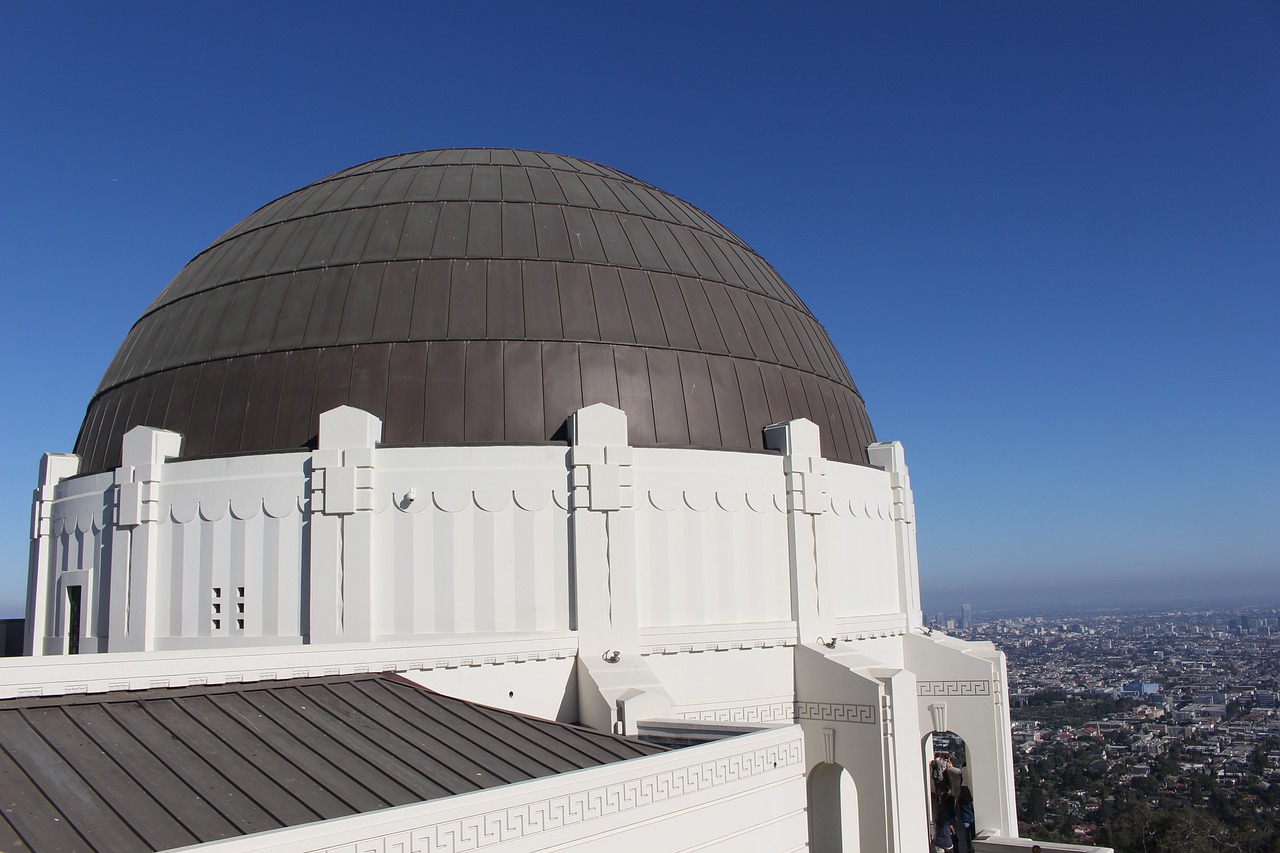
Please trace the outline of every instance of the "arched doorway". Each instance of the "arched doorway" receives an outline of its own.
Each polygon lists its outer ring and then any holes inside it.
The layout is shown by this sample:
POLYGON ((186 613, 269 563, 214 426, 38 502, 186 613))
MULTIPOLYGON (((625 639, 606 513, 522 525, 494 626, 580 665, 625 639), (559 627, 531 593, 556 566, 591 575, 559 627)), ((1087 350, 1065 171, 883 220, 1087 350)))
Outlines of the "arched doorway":
POLYGON ((951 731, 932 731, 923 738, 922 745, 928 795, 929 836, 932 841, 939 834, 946 835, 949 831, 953 836, 953 849, 958 853, 971 853, 974 822, 973 800, 970 786, 968 748, 962 737, 951 731), (947 830, 942 827, 944 823, 948 824, 947 830))
POLYGON ((856 853, 860 850, 858 806, 856 784, 848 771, 838 764, 824 762, 817 765, 810 771, 808 781, 810 849, 813 853, 856 853))

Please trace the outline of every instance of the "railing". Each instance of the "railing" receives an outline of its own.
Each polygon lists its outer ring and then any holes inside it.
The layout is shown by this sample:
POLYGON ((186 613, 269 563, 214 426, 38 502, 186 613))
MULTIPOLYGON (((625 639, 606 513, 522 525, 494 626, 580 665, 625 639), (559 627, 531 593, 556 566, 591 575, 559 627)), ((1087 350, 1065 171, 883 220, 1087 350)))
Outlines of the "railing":
POLYGON ((1113 848, 1088 845, 1080 845, 1056 842, 1038 841, 1033 839, 998 836, 988 836, 975 839, 972 846, 975 853, 1028 853, 1038 846, 1041 853, 1114 853, 1113 848))

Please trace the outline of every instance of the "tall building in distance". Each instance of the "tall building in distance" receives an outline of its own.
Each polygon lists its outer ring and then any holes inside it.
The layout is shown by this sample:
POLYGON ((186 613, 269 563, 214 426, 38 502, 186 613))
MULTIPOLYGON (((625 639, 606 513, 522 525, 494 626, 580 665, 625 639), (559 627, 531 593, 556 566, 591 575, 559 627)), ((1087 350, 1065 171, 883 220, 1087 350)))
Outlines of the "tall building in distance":
POLYGON ((972 626, 972 605, 967 603, 962 605, 962 613, 960 623, 960 628, 967 629, 972 626))
POLYGON ((237 851, 339 848, 646 849, 921 851, 928 848, 931 809, 927 765, 935 733, 963 740, 978 829, 997 852, 1018 846, 1005 658, 993 647, 927 631, 921 614, 913 491, 902 445, 877 439, 854 381, 821 325, 768 263, 701 209, 619 171, 576 158, 507 149, 449 149, 382 158, 335 174, 265 205, 194 257, 136 322, 90 401, 73 453, 46 453, 34 497, 25 658, 0 662, 0 741, 24 781, 22 815, 0 815, 0 847, 134 850, 234 843, 237 851))

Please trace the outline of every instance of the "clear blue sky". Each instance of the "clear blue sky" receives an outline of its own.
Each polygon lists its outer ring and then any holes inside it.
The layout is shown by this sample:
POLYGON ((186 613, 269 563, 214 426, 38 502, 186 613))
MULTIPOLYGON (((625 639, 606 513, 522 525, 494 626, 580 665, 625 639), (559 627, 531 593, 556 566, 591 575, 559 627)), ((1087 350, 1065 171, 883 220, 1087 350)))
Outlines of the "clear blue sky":
POLYGON ((8 3, 0 40, 0 267, 4 413, 0 423, 0 615, 20 614, 26 573, 30 497, 41 452, 71 450, 86 403, 134 319, 185 263, 231 225, 267 201, 349 165, 392 153, 447 146, 512 146, 575 154, 620 168, 704 207, 770 260, 825 324, 862 390, 879 437, 904 441, 916 491, 926 608, 1210 595, 1280 599, 1280 25, 1276 2, 1107 2, 1047 3, 429 3, 8 3))

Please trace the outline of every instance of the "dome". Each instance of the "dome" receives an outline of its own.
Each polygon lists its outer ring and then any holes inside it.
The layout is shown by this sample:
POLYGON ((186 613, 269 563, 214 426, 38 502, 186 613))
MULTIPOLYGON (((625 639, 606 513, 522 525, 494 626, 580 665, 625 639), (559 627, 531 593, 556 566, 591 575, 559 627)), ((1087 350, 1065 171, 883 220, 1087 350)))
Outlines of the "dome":
POLYGON ((608 167, 565 156, 506 149, 448 149, 382 158, 338 173, 267 204, 226 233, 185 267, 133 326, 88 406, 75 447, 84 474, 118 466, 122 435, 142 424, 183 433, 182 458, 299 450, 313 443, 320 413, 346 403, 382 418, 384 445, 538 443, 560 440, 565 417, 580 407, 602 401, 626 410, 632 445, 762 451, 762 426, 804 416, 820 426, 825 457, 867 465, 867 445, 876 440, 861 397, 824 329, 772 267, 727 229, 691 204, 608 167))

